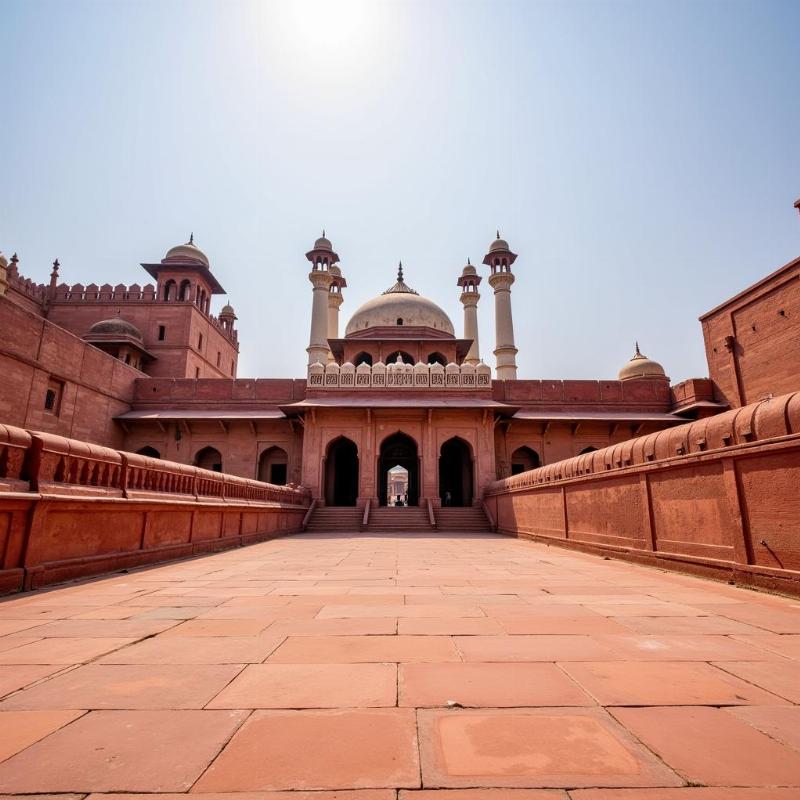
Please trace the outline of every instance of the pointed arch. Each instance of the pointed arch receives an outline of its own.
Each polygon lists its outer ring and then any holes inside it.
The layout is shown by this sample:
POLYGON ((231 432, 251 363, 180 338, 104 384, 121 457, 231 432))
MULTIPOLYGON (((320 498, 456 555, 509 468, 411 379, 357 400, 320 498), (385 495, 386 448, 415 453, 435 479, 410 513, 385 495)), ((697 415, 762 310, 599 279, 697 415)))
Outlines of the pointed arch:
POLYGON ((454 436, 447 440, 441 445, 439 460, 439 495, 443 506, 472 506, 474 494, 474 469, 472 448, 468 442, 460 437, 454 436))
POLYGON ((523 446, 516 449, 511 456, 511 473, 512 475, 538 468, 542 464, 541 459, 537 451, 527 446, 523 446))

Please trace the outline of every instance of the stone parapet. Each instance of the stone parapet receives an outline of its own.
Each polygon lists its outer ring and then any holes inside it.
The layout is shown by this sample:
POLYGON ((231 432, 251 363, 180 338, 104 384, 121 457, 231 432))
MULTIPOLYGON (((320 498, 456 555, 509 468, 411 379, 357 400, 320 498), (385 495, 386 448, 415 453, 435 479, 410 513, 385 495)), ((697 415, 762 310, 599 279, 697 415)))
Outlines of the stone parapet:
POLYGON ((499 531, 649 563, 800 595, 800 410, 800 392, 785 395, 624 442, 494 482, 487 487, 485 499, 499 531))
POLYGON ((298 530, 310 500, 310 492, 297 486, 278 486, 121 451, 71 439, 0 425, 0 567, 0 591, 11 592, 64 580, 242 545, 298 530))

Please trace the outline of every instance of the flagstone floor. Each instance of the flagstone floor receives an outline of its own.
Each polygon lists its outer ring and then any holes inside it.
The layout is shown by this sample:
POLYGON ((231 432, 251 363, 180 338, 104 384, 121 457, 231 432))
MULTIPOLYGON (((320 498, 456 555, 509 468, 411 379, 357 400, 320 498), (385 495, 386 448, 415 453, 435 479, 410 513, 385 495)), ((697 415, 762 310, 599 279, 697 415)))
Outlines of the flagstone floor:
POLYGON ((155 794, 197 794, 215 800, 230 793, 249 793, 249 800, 468 800, 788 800, 800 797, 800 601, 497 536, 373 536, 307 535, 13 597, 0 604, 0 795, 155 794))

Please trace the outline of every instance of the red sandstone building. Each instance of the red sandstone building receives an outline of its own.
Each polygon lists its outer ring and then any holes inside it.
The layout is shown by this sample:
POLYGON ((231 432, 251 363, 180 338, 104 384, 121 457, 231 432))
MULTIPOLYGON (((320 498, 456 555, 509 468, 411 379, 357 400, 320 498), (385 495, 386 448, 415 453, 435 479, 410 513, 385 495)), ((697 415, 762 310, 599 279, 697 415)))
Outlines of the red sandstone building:
POLYGON ((0 259, 0 418, 2 422, 278 484, 307 486, 319 506, 388 505, 397 497, 397 467, 405 470, 403 500, 413 507, 479 506, 489 484, 498 479, 796 388, 800 362, 800 258, 702 317, 710 376, 671 385, 662 367, 637 351, 614 380, 518 379, 511 299, 516 255, 498 234, 483 261, 493 293, 496 330, 494 369, 483 361, 478 339, 477 313, 482 277, 470 263, 455 280, 465 312, 460 336, 446 312, 405 283, 401 264, 395 284, 356 310, 341 332, 338 317, 347 284, 331 242, 323 235, 306 255, 312 287, 311 328, 305 379, 237 378, 238 340, 235 311, 226 304, 216 317, 211 314, 211 295, 224 293, 207 257, 191 240, 168 250, 163 260, 141 264, 155 282, 126 286, 61 284, 56 261, 48 285, 22 278, 16 256, 0 259))

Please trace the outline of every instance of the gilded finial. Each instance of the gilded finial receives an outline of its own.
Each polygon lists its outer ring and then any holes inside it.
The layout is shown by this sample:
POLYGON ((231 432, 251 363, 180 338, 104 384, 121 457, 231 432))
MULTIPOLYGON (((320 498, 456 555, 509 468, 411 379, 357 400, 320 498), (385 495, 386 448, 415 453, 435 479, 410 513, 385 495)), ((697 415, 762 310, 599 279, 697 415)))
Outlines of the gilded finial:
POLYGON ((398 277, 397 275, 398 282, 403 282, 403 270, 402 261, 399 261, 398 272, 398 277))

